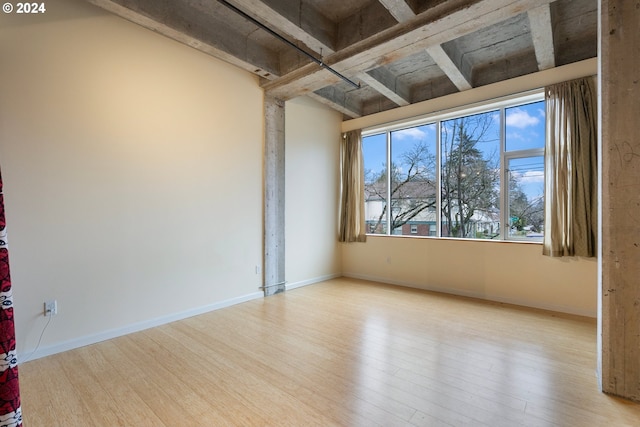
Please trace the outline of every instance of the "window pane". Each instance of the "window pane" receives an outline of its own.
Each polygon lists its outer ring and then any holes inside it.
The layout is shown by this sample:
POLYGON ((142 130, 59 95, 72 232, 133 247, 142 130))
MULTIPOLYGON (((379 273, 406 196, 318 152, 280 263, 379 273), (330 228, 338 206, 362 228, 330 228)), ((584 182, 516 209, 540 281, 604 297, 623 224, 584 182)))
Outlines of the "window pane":
POLYGON ((506 122, 505 127, 506 147, 506 151, 510 151, 539 148, 544 148, 545 144, 545 101, 517 106, 505 109, 505 118, 506 122))
POLYGON ((511 239, 541 241, 543 237, 544 213, 544 156, 510 159, 507 168, 509 200, 509 231, 507 236, 511 239))
POLYGON ((429 226, 436 221, 435 209, 436 201, 436 165, 436 123, 399 130, 391 132, 391 208, 392 234, 405 235, 420 235, 425 236, 429 234, 429 226))
POLYGON ((491 239, 498 238, 500 234, 500 211, 499 207, 500 177, 499 168, 500 162, 499 111, 493 111, 485 113, 462 117, 442 122, 441 129, 441 190, 442 194, 441 219, 441 228, 442 236, 465 238, 474 238, 491 239))
POLYGON ((366 231, 371 234, 386 234, 387 184, 387 151, 386 134, 380 134, 363 137, 362 141, 365 175, 365 209, 366 231))
POLYGON ((391 131, 363 138, 365 173, 365 211, 368 233, 413 236, 438 236, 475 239, 493 239, 502 238, 514 240, 541 241, 543 236, 543 194, 545 130, 545 101, 534 102, 414 127, 391 131))

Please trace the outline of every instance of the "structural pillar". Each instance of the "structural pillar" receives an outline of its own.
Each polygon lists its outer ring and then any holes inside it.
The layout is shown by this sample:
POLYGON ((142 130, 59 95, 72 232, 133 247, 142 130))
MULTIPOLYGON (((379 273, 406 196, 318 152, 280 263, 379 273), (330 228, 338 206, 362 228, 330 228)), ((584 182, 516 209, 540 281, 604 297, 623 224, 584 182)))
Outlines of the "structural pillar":
POLYGON ((265 119, 264 188, 264 289, 265 297, 285 291, 285 120, 284 101, 265 95, 264 107, 265 119))
POLYGON ((640 1, 614 0, 600 0, 600 101, 602 178, 601 201, 601 269, 599 327, 601 333, 599 340, 601 365, 600 374, 601 385, 604 392, 640 402, 640 119, 640 1))

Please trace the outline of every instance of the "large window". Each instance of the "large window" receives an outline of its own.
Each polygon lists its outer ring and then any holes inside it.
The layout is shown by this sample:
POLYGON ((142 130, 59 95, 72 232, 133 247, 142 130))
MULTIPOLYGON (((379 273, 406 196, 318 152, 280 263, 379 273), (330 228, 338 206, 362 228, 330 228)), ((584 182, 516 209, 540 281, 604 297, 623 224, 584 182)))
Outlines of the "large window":
POLYGON ((415 121, 363 132, 363 149, 365 168, 365 211, 368 233, 482 239, 503 239, 541 242, 543 234, 543 206, 545 123, 545 108, 541 92, 513 99, 415 121))

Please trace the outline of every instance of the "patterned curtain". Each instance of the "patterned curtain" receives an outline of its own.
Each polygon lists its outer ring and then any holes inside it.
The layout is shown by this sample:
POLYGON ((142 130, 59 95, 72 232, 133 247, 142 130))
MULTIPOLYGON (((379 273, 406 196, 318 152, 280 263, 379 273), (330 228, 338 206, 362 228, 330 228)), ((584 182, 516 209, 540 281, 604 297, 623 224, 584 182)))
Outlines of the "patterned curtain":
POLYGON ((22 418, 19 389, 14 322, 14 315, 7 244, 2 178, 0 174, 0 305, 0 426, 15 427, 22 425, 22 418))

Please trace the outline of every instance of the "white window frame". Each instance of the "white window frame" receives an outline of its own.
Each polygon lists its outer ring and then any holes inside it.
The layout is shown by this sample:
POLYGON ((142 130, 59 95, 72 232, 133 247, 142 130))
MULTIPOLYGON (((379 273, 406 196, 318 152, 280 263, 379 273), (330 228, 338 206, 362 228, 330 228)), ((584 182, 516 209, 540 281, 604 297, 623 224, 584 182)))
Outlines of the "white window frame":
MULTIPOLYGON (((543 157, 544 159, 545 152, 544 148, 536 148, 538 149, 517 150, 507 151, 503 150, 504 155, 502 156, 501 163, 502 180, 501 185, 501 213, 504 209, 504 215, 502 215, 507 222, 510 218, 509 209, 509 186, 502 184, 508 182, 508 177, 509 171, 506 166, 510 160, 533 157, 543 157)), ((530 242, 520 239, 508 237, 508 222, 507 223, 506 222, 507 227, 501 227, 501 231, 504 235, 502 240, 518 242, 539 243, 543 243, 540 241, 534 241, 530 242)))
MULTIPOLYGON (((535 102, 544 101, 544 89, 538 89, 460 107, 437 112, 406 120, 402 120, 367 128, 362 130, 362 138, 375 135, 386 134, 386 164, 390 166, 392 157, 391 132, 404 129, 432 124, 436 124, 437 128, 436 135, 436 188, 440 190, 441 182, 441 123, 448 120, 498 110, 500 117, 500 170, 501 174, 500 185, 500 232, 497 239, 484 239, 449 237, 442 237, 441 214, 442 198, 441 191, 436 191, 436 238, 443 238, 461 240, 494 241, 505 241, 521 243, 542 243, 537 241, 527 241, 519 239, 509 238, 508 228, 509 224, 508 212, 509 208, 508 179, 506 166, 511 159, 541 156, 545 155, 544 148, 506 151, 506 130, 505 115, 506 109, 535 102)), ((390 230, 392 210, 387 208, 386 219, 386 234, 372 234, 376 236, 393 236, 392 230, 390 230)), ((387 204, 391 199, 391 190, 390 175, 387 169, 387 204)), ((404 237, 419 237, 407 235, 404 237)))

